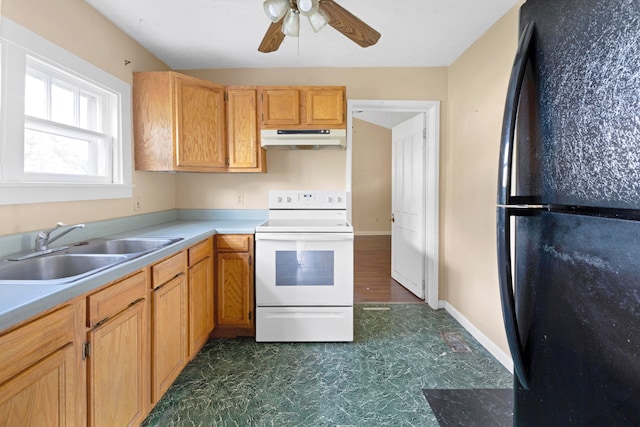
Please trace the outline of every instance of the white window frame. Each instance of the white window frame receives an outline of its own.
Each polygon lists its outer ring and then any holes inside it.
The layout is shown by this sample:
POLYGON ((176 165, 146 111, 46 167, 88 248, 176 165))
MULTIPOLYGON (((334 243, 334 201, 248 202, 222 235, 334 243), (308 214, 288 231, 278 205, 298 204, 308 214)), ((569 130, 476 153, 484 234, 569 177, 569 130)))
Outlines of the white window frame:
MULTIPOLYGON (((123 81, 4 17, 0 17, 0 96, 0 205, 125 198, 131 198, 133 192, 132 175, 131 98, 131 85, 123 81), (22 162, 16 162, 11 159, 24 159, 24 136, 25 120, 24 95, 26 68, 28 56, 85 80, 116 94, 116 102, 119 106, 118 128, 112 130, 113 138, 111 142, 112 163, 112 181, 101 183, 89 183, 70 177, 69 182, 35 182, 33 177, 25 177, 22 170, 16 171, 16 163, 22 169, 22 162)), ((28 119, 33 124, 33 118, 28 119)))

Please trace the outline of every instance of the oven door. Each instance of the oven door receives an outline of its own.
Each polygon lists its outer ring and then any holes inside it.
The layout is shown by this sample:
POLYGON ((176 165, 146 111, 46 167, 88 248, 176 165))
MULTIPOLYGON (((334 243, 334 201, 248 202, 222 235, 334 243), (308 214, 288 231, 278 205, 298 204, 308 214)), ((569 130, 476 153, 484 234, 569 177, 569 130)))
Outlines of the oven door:
POLYGON ((353 233, 256 233, 256 305, 260 307, 277 306, 352 306, 353 300, 353 233))

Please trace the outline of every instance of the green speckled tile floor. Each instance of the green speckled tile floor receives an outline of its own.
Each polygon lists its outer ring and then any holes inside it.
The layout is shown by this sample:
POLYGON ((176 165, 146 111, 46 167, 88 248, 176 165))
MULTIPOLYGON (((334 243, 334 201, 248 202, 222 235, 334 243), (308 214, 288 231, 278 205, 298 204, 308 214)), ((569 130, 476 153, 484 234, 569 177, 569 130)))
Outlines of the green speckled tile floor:
POLYGON ((424 304, 391 304, 386 305, 355 305, 355 339, 353 343, 255 343, 253 339, 211 340, 186 368, 146 420, 144 426, 439 426, 421 389, 511 388, 512 375, 483 348, 444 310, 434 311, 424 304), (453 352, 442 339, 441 331, 457 332, 473 351, 469 352, 453 352))

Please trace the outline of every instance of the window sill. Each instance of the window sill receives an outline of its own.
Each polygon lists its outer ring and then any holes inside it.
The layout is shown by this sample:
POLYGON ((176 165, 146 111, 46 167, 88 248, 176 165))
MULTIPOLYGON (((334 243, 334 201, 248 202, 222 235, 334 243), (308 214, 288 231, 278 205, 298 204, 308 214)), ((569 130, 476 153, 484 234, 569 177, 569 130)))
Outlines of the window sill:
POLYGON ((7 183, 0 183, 0 205, 9 205, 75 201, 131 198, 133 194, 133 185, 125 184, 66 184, 20 183, 13 184, 7 183))

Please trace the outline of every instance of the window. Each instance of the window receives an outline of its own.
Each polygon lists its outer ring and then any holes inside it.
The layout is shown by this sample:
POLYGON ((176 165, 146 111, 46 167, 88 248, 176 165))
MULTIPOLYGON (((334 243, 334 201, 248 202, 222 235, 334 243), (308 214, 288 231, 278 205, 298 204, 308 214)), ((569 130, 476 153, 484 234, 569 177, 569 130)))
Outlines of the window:
POLYGON ((67 181, 113 183, 111 122, 113 117, 117 117, 117 112, 114 94, 86 82, 31 57, 27 57, 25 81, 24 166, 24 181, 53 182, 67 181))
POLYGON ((3 130, 0 145, 0 204, 9 204, 131 197, 131 163, 130 86, 88 63, 3 17, 1 38, 3 86, 0 91, 2 98, 0 120, 3 130))

